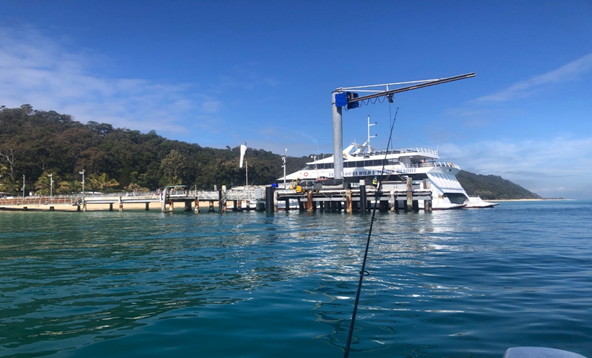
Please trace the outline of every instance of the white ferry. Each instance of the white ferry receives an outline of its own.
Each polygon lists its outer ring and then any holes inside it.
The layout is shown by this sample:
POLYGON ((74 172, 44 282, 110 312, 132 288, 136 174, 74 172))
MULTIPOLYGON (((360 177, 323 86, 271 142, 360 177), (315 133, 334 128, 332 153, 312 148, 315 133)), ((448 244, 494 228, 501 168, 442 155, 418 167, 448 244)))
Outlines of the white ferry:
MULTIPOLYGON (((383 186, 383 191, 391 190, 409 177, 412 178, 414 188, 423 189, 430 189, 432 193, 432 209, 479 208, 493 207, 498 204, 484 201, 478 197, 469 197, 456 178, 456 174, 460 171, 460 167, 455 163, 440 161, 437 150, 417 147, 398 149, 386 151, 376 151, 370 144, 370 135, 367 141, 360 145, 354 142, 343 150, 343 172, 344 182, 353 187, 357 186, 360 180, 364 179, 367 185, 371 185, 375 177, 383 186)), ((320 179, 332 179, 334 175, 334 163, 333 156, 321 159, 317 159, 308 163, 305 168, 286 176, 285 180, 289 184, 292 180, 313 181, 320 179)), ((282 183, 284 178, 279 178, 277 182, 282 183)))

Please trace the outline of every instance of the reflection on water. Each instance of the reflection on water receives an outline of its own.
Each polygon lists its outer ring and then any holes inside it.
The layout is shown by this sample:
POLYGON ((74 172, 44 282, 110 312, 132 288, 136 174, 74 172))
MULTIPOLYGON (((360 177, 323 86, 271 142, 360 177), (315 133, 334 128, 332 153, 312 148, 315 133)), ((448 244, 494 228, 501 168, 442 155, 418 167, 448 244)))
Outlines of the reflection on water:
MULTIPOLYGON (((273 215, 258 213, 209 214, 101 213, 1 213, 0 256, 0 356, 22 354, 67 356, 196 356, 262 356, 341 355, 346 338, 371 215, 277 213, 273 215)), ((507 204, 490 210, 469 210, 378 214, 372 237, 367 268, 371 275, 365 277, 352 349, 360 356, 459 356, 500 357, 508 346, 545 344, 590 355, 592 306, 589 225, 572 229, 573 222, 561 216, 562 228, 546 224, 558 215, 549 207, 507 204)), ((591 212, 585 204, 576 211, 566 207, 573 219, 591 212)))

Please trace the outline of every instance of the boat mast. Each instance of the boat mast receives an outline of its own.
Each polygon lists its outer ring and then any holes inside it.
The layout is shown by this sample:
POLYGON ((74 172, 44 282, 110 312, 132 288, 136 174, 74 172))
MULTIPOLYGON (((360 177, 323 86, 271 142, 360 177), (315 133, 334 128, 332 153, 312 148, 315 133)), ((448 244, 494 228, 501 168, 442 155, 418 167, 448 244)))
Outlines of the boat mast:
POLYGON ((366 150, 367 152, 371 152, 372 151, 372 147, 370 145, 370 139, 373 138, 377 137, 377 135, 370 135, 370 127, 378 124, 375 121, 372 125, 370 122, 370 117, 369 115, 367 116, 368 126, 367 128, 368 132, 367 146, 366 150))

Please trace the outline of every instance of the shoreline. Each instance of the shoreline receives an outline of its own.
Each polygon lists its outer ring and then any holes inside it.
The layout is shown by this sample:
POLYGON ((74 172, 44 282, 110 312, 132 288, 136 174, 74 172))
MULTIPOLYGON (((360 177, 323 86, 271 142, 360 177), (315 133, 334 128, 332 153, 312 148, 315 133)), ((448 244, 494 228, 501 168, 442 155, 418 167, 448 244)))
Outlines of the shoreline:
MULTIPOLYGON (((0 206, 0 212, 25 212, 29 211, 36 212, 48 212, 52 211, 61 212, 84 212, 77 207, 70 204, 60 204, 26 205, 10 205, 0 206)), ((149 205, 148 210, 146 210, 146 203, 127 203, 123 206, 122 211, 161 211, 161 202, 150 202, 149 205)), ((490 202, 520 202, 543 201, 574 201, 578 199, 548 198, 543 198, 541 199, 489 199, 483 201, 490 202)), ((110 210, 110 204, 92 204, 87 206, 86 212, 95 211, 108 211, 119 212, 119 209, 117 205, 113 205, 113 210, 110 210)), ((205 202, 200 202, 199 208, 200 212, 209 211, 209 203, 205 202)), ((175 209, 181 211, 181 205, 175 209)), ((232 210, 232 205, 229 205, 229 209, 232 210)))
MULTIPOLYGON (((70 204, 45 204, 41 205, 10 205, 0 206, 0 212, 16 212, 14 211, 23 212, 31 211, 38 212, 49 212, 53 211, 58 212, 83 212, 82 210, 78 211, 78 206, 74 206, 70 204), (49 209, 53 206, 53 210, 49 209)), ((128 211, 161 211, 161 202, 149 202, 149 210, 146 210, 146 203, 124 203, 122 210, 123 212, 128 211)), ((113 205, 113 210, 110 210, 110 204, 87 204, 86 212, 95 211, 108 211, 119 212, 118 204, 117 203, 113 205)), ((209 202, 200 202, 199 207, 200 211, 209 210, 209 202)), ((181 211, 184 206, 180 205, 174 209, 180 211, 181 211)))

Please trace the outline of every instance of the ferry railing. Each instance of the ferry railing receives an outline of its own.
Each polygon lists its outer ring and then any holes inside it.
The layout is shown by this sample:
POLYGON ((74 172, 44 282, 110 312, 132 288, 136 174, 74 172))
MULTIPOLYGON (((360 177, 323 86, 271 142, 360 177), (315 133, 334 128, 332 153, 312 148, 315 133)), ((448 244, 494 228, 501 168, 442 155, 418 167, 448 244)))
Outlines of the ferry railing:
POLYGON ((460 170, 460 166, 459 166, 456 164, 449 162, 436 162, 435 165, 437 167, 444 167, 455 168, 460 170))
POLYGON ((403 148, 395 150, 398 153, 424 153, 438 155, 438 151, 429 148, 421 147, 411 147, 409 148, 403 148))
POLYGON ((448 162, 435 162, 429 161, 431 162, 424 162, 417 164, 406 164, 405 167, 408 168, 415 168, 434 167, 440 167, 455 168, 460 170, 460 166, 454 163, 448 162))
MULTIPOLYGON (((406 148, 392 149, 388 151, 385 150, 379 151, 374 152, 373 154, 377 155, 386 154, 391 154, 412 153, 425 153, 429 154, 438 155, 438 151, 429 148, 419 147, 416 147, 412 148, 406 148)), ((362 153, 358 154, 353 156, 364 156, 362 155, 366 153, 362 153)))
POLYGON ((428 167, 434 167, 436 166, 434 162, 423 162, 418 165, 418 167, 423 167, 421 168, 428 167))
MULTIPOLYGON (((435 155, 438 155, 438 151, 429 148, 421 147, 411 147, 409 148, 404 148, 394 149, 386 151, 375 151, 371 154, 377 155, 392 154, 415 153, 423 153, 435 155)), ((359 153, 357 154, 352 154, 353 157, 363 157, 369 153, 359 153)))

